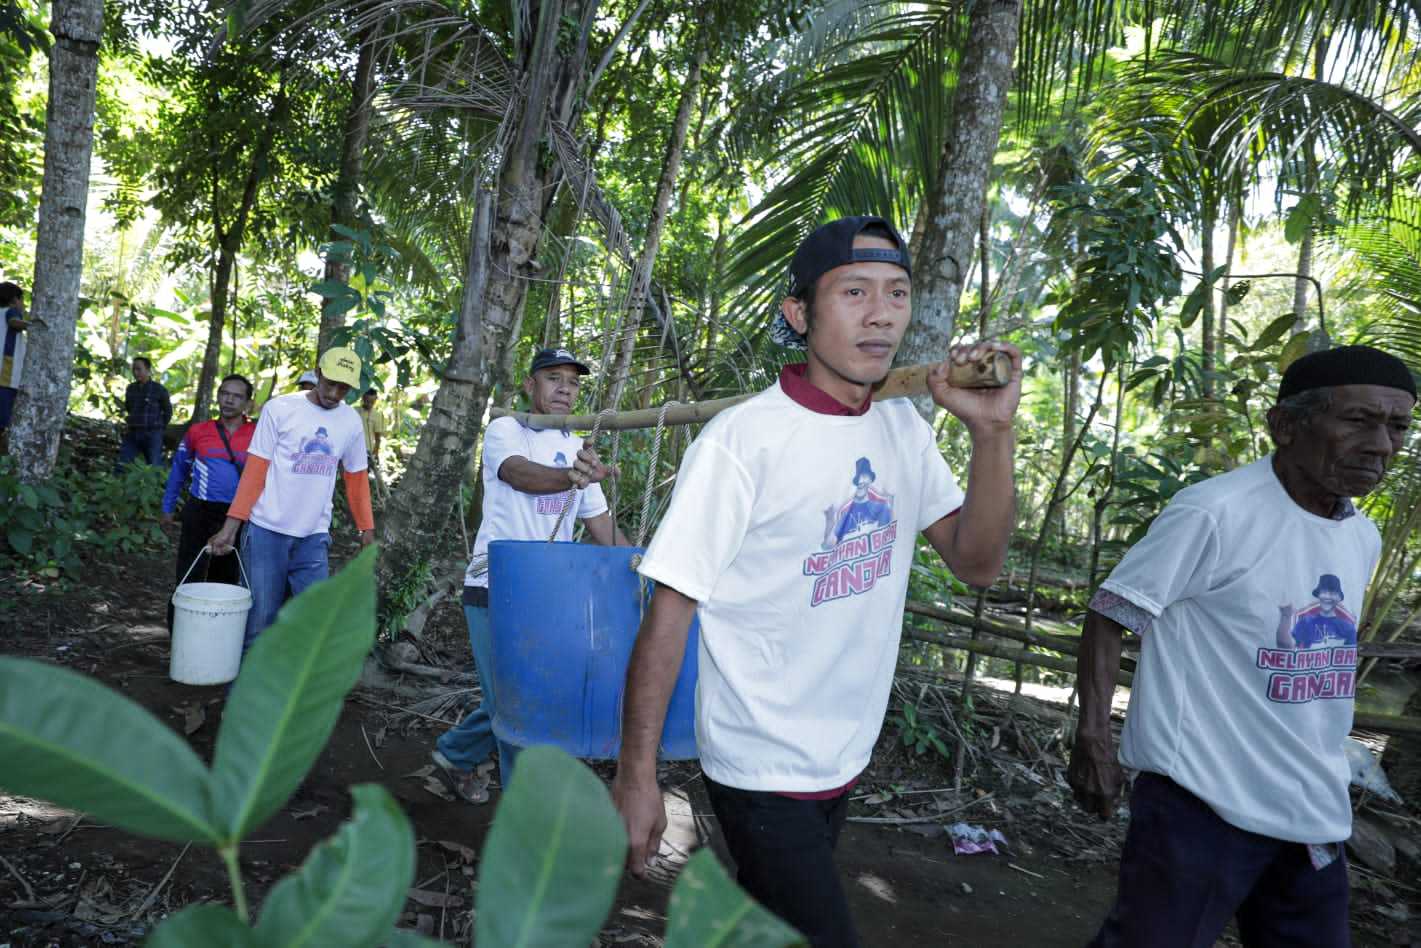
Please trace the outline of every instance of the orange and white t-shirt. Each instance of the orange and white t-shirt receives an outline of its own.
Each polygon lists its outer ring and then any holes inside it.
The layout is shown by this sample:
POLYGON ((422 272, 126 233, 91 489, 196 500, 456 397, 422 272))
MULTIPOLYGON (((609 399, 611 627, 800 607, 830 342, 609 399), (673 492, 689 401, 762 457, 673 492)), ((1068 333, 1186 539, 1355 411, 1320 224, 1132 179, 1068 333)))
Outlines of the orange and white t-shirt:
POLYGON ((367 455, 361 418, 347 403, 327 410, 312 402, 305 393, 295 393, 272 399, 264 405, 248 453, 269 462, 264 487, 250 514, 250 521, 266 529, 289 536, 302 537, 328 532, 332 513, 332 497, 339 466, 352 474, 367 469, 367 455))

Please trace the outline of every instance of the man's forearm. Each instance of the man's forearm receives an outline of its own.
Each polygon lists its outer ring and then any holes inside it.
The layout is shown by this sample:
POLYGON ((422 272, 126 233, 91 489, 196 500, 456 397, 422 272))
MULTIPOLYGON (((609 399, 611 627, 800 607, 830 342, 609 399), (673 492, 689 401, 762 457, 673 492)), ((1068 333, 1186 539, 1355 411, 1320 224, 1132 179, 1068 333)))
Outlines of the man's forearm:
MULTIPOLYGON (((953 568, 979 578, 998 576, 1005 562, 1007 548, 1015 522, 1014 460, 1015 438, 1013 430, 1007 429, 973 437, 967 490, 954 537, 954 554, 949 561, 953 568)), ((976 584, 990 585, 990 581, 976 584)))
POLYGON ((1078 733, 1083 738, 1106 740, 1110 737, 1110 716, 1122 651, 1125 628, 1113 620, 1091 609, 1086 616, 1077 663, 1078 685, 1080 708, 1078 733))
POLYGON ((619 768, 635 779, 655 779, 655 763, 668 705, 684 656, 690 624, 697 605, 695 601, 668 587, 660 586, 656 590, 639 631, 630 660, 625 690, 619 768))
POLYGON ((499 478, 520 492, 531 494, 550 494, 564 492, 573 486, 569 468, 552 467, 538 464, 521 457, 513 457, 503 462, 498 471, 499 478))

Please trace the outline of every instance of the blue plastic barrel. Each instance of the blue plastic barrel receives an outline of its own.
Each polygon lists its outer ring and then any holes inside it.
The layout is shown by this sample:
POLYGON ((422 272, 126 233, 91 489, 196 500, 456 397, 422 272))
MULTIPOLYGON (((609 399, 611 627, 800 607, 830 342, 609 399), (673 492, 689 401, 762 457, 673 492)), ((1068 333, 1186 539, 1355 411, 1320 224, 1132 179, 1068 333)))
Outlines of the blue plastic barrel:
MULTIPOLYGON (((622 700, 630 655, 651 588, 631 566, 639 548, 536 541, 493 541, 489 546, 489 602, 492 639, 492 671, 497 699, 492 729, 500 740, 521 747, 552 744, 580 758, 613 759, 619 752, 622 700)), ((695 687, 697 674, 698 626, 694 621, 662 735, 660 755, 664 760, 698 758, 694 728, 695 687)))

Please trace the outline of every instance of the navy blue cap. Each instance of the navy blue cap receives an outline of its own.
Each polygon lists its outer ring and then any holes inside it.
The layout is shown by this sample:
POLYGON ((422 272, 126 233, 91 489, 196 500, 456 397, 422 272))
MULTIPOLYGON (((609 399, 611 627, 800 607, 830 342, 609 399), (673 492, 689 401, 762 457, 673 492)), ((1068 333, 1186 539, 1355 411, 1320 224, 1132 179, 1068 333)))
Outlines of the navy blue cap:
MULTIPOLYGON (((857 262, 884 262, 898 265, 911 275, 911 263, 907 245, 898 232, 885 218, 862 215, 840 218, 816 228, 802 241, 791 262, 789 296, 798 298, 824 274, 838 267, 857 262), (854 240, 867 228, 874 225, 883 228, 897 246, 893 249, 877 247, 854 247, 854 240)), ((779 313, 771 326, 772 338, 782 346, 804 349, 807 341, 779 313)))
POLYGON ((569 350, 561 348, 547 348, 539 351, 534 357, 529 370, 529 375, 539 370, 564 365, 573 365, 581 375, 588 375, 591 371, 587 365, 577 360, 569 350))

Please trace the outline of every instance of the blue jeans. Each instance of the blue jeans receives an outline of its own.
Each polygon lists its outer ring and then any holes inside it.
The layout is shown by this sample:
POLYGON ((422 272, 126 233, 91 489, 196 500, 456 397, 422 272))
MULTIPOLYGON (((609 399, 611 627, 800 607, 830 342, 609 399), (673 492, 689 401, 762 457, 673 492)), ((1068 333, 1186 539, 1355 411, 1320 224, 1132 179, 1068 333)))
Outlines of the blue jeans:
POLYGON ((292 537, 266 529, 249 522, 243 531, 240 543, 241 563, 245 571, 252 597, 252 605, 247 620, 243 649, 243 654, 252 646, 259 634, 274 622, 278 612, 288 596, 296 596, 313 584, 327 578, 329 574, 328 560, 329 534, 322 533, 301 537, 292 537))
POLYGON ((492 728, 492 718, 495 707, 495 695, 491 662, 491 632, 488 607, 465 605, 464 611, 469 631, 471 648, 483 694, 482 703, 465 717, 461 723, 441 735, 437 742, 437 749, 456 768, 471 772, 497 749, 499 758, 501 786, 507 788, 517 748, 495 739, 492 728))
POLYGON ((124 434, 116 467, 121 467, 141 456, 148 464, 157 466, 162 464, 162 454, 164 430, 160 428, 144 429, 128 428, 124 434))
POLYGON ((1346 948, 1349 944, 1348 909, 1348 874, 1344 855, 1322 869, 1314 869, 1305 845, 1254 834, 1228 824, 1200 799, 1162 775, 1146 772, 1137 777, 1131 797, 1131 818, 1121 858, 1117 901, 1091 948, 1211 948, 1231 917, 1237 920, 1241 943, 1248 948, 1346 948))

